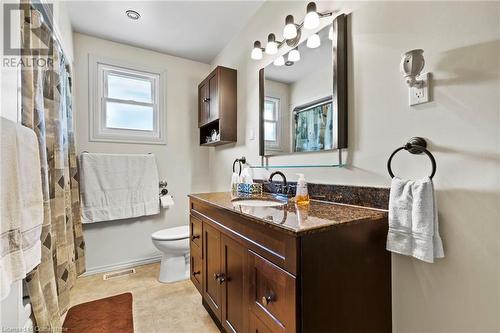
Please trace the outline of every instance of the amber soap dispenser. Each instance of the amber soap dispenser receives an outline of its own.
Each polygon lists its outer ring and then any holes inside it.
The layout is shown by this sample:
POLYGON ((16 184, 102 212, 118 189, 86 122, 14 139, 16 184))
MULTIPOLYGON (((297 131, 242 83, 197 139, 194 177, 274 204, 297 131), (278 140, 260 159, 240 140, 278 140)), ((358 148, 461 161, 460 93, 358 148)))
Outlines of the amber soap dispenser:
POLYGON ((295 200, 298 205, 302 205, 309 204, 310 199, 308 193, 307 183, 304 174, 296 174, 300 177, 299 178, 297 182, 296 193, 295 200))

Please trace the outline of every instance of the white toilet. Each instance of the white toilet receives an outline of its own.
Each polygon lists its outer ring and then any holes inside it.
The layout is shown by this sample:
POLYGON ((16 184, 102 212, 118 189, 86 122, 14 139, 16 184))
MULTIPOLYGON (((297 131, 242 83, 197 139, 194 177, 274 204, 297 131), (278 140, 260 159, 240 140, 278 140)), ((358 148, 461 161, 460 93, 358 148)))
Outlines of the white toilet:
POLYGON ((159 281, 163 283, 169 283, 184 280, 189 278, 189 225, 164 229, 157 231, 152 234, 152 241, 156 248, 162 252, 161 269, 160 267, 159 281))

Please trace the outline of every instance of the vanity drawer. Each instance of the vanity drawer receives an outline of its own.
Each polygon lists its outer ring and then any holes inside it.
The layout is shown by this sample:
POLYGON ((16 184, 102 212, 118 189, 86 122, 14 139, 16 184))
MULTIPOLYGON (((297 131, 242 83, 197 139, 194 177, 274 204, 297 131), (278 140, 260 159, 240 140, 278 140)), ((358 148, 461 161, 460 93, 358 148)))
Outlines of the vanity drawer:
POLYGON ((191 245, 193 245, 193 244, 199 248, 197 249, 202 249, 201 239, 202 231, 202 221, 199 219, 191 215, 190 218, 190 233, 191 245))
POLYGON ((249 249, 248 256, 249 306, 252 311, 262 322, 270 332, 296 332, 296 281, 295 277, 249 249))
POLYGON ((193 283, 200 293, 202 293, 202 271, 203 267, 202 260, 201 249, 199 249, 195 246, 191 246, 190 255, 190 278, 193 283))

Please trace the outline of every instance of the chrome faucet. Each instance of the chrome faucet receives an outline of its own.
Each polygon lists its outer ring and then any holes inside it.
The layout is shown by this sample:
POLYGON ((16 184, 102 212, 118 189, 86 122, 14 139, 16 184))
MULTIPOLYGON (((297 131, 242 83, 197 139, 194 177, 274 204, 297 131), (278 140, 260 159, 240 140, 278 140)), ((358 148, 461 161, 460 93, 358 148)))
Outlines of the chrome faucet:
POLYGON ((283 173, 279 171, 276 171, 270 174, 269 181, 271 183, 273 183, 273 180, 274 176, 278 175, 282 177, 283 182, 282 186, 281 184, 272 184, 276 187, 277 191, 276 192, 277 194, 288 195, 288 187, 286 177, 283 173))

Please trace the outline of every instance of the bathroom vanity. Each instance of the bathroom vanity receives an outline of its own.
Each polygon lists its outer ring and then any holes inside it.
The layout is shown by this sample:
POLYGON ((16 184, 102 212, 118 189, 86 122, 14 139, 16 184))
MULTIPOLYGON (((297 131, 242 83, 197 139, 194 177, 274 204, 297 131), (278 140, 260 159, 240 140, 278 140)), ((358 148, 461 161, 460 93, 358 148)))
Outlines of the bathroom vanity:
POLYGON ((391 332, 391 256, 385 249, 387 230, 387 211, 363 207, 312 200, 310 204, 302 207, 297 206, 291 201, 281 201, 269 194, 257 195, 233 195, 229 193, 190 194, 191 269, 190 274, 191 280, 202 295, 203 304, 222 331, 243 333, 294 332, 318 333, 323 332, 391 332))

